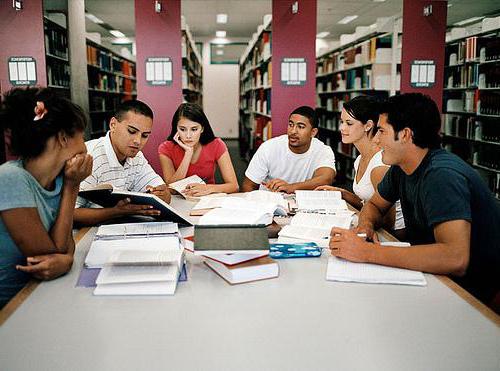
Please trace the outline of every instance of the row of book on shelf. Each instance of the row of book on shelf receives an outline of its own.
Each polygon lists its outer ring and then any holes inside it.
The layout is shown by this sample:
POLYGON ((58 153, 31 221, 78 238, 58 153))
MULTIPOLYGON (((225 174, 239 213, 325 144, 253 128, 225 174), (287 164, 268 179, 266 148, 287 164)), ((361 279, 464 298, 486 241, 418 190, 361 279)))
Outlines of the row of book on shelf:
POLYGON ((87 45, 86 49, 87 53, 87 63, 93 66, 99 67, 100 69, 111 72, 119 73, 131 77, 135 76, 135 64, 132 62, 115 56, 108 51, 102 50, 96 47, 91 45, 87 45))
POLYGON ((267 31, 263 31, 259 39, 250 53, 245 60, 241 68, 246 74, 256 66, 260 64, 261 62, 266 61, 271 57, 272 39, 272 33, 267 31))
POLYGON ((352 68, 374 63, 392 63, 392 36, 388 35, 383 37, 374 37, 354 47, 341 51, 329 54, 321 59, 317 64, 317 75, 321 75, 352 68))
POLYGON ((496 36, 472 36, 460 41, 451 43, 447 46, 448 50, 448 62, 450 66, 462 64, 466 62, 481 62, 481 63, 499 60, 500 58, 500 39, 496 36))
POLYGON ((478 90, 469 90, 464 92, 460 97, 449 98, 445 101, 446 105, 446 112, 452 113, 455 112, 461 112, 476 113, 482 115, 489 115, 496 116, 500 115, 500 94, 483 94, 478 90))

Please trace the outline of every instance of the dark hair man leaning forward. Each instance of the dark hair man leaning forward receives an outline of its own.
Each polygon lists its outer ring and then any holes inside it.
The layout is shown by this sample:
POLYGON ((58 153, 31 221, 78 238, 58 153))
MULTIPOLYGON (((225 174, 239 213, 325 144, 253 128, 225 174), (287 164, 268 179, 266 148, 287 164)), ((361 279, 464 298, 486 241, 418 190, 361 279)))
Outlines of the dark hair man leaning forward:
POLYGON ((500 282, 500 209, 493 195, 476 171, 459 158, 440 147, 440 114, 436 105, 428 96, 414 93, 390 97, 383 108, 378 125, 379 130, 375 139, 383 151, 382 160, 391 167, 379 185, 376 193, 364 206, 360 214, 358 231, 333 228, 330 246, 333 255, 357 262, 367 262, 451 276, 460 284, 485 303, 489 303, 498 291, 500 282), (365 231, 370 238, 385 212, 400 198, 406 227, 406 238, 413 246, 408 248, 382 247, 377 243, 370 243, 356 236, 356 232, 365 231))
MULTIPOLYGON (((164 181, 151 167, 141 151, 147 142, 153 126, 153 113, 149 106, 139 100, 130 100, 121 104, 111 119, 109 132, 103 137, 86 142, 87 149, 94 159, 92 174, 80 184, 80 190, 84 190, 103 183, 111 184, 116 189, 138 192, 150 192, 158 196, 166 202, 170 202, 170 194, 164 181)), ((74 220, 79 223, 92 225, 116 218, 131 215, 157 215, 159 211, 150 209, 149 205, 140 205, 132 204, 127 200, 121 200, 115 207, 101 208, 95 208, 93 204, 79 197, 76 204, 74 220)))

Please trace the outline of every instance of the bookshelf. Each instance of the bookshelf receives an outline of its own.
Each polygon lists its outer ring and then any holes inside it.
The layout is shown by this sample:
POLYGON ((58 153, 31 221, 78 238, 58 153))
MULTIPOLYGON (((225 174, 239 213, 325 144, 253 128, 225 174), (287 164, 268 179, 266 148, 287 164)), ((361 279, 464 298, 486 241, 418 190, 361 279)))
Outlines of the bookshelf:
POLYGON ((500 160, 498 156, 500 149, 500 27, 448 41, 446 46, 443 103, 443 143, 446 149, 458 155, 476 169, 496 196, 500 201, 500 160))
POLYGON ((272 73, 271 51, 272 45, 271 18, 269 17, 259 28, 240 60, 240 115, 239 124, 240 154, 243 159, 250 160, 260 144, 272 136, 271 103, 272 73))
POLYGON ((352 182, 354 173, 354 161, 358 154, 356 148, 351 144, 342 144, 340 132, 340 115, 344 103, 358 95, 372 95, 381 98, 385 98, 399 90, 400 84, 401 36, 401 23, 396 19, 392 26, 392 32, 382 32, 374 28, 370 30, 364 29, 361 35, 357 38, 351 37, 349 41, 340 46, 317 57, 316 62, 316 75, 317 109, 319 124, 319 131, 318 138, 326 144, 331 146, 335 153, 337 165, 337 174, 336 179, 338 183, 347 183, 352 182))
POLYGON ((201 106, 203 105, 203 87, 202 64, 202 59, 197 49, 194 41, 187 25, 183 21, 181 45, 182 51, 182 92, 184 101, 192 103, 196 103, 201 106))
POLYGON ((135 98, 136 94, 136 66, 134 62, 123 57, 97 43, 87 40, 87 62, 89 93, 89 113, 91 121, 91 128, 90 132, 91 138, 99 137, 105 134, 108 129, 109 121, 118 105, 123 101, 135 98))
POLYGON ((67 97, 70 97, 70 76, 69 53, 69 49, 67 29, 55 22, 45 17, 44 18, 44 27, 45 47, 47 78, 47 86, 53 89, 57 89, 59 93, 67 97))

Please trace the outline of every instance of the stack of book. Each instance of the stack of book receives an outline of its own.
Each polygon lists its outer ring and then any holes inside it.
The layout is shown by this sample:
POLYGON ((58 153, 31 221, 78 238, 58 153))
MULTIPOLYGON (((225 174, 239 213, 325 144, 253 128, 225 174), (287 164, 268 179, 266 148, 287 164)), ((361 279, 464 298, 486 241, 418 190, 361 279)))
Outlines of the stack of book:
POLYGON ((180 243, 177 224, 173 223, 137 223, 133 224, 121 224, 101 226, 98 231, 85 260, 86 267, 93 268, 101 268, 96 281, 97 286, 94 291, 94 295, 171 295, 175 292, 181 268, 184 263, 183 249, 180 243))

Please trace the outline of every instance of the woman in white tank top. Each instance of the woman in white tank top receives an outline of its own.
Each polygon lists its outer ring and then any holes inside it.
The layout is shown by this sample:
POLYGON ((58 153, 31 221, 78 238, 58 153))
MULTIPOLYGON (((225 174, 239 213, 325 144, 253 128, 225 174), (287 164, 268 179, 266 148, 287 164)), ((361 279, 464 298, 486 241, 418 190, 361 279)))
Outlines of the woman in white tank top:
MULTIPOLYGON (((378 103, 373 97, 367 96, 358 96, 345 103, 341 113, 341 121, 340 130, 342 137, 342 142, 347 144, 352 143, 356 148, 360 154, 356 159, 354 163, 354 170, 353 193, 341 188, 330 186, 319 186, 316 190, 333 190, 340 191, 344 200, 359 209, 372 197, 379 183, 389 168, 390 167, 382 162, 381 150, 374 144, 372 140, 377 130, 378 112, 378 103)), ((404 228, 404 221, 399 200, 393 209, 387 215, 385 225, 395 230, 404 228)))

